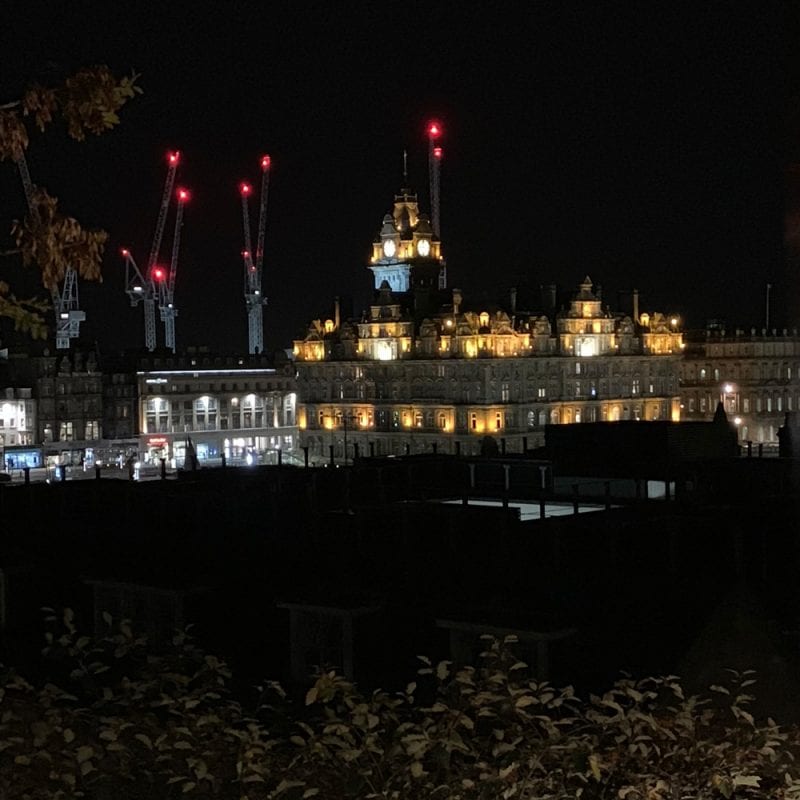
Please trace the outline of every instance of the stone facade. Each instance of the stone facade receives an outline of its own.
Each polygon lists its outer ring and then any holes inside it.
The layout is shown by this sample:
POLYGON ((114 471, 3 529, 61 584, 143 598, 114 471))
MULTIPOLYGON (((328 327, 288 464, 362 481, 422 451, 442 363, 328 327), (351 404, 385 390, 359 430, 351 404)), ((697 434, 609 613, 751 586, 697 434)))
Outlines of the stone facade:
POLYGON ((727 331, 720 329, 711 329, 689 339, 680 372, 681 417, 689 420, 712 419, 718 404, 721 400, 729 420, 737 428, 739 441, 743 446, 748 442, 777 451, 779 429, 786 421, 786 414, 799 416, 800 406, 800 337, 796 331, 755 329, 727 331))
POLYGON ((294 458, 297 446, 296 391, 294 372, 290 365, 277 367, 256 364, 253 359, 235 359, 187 357, 169 359, 170 365, 149 363, 137 372, 139 448, 145 463, 157 464, 162 457, 174 468, 188 466, 193 454, 199 463, 220 464, 224 458, 230 464, 276 463, 286 454, 287 459, 294 458))
MULTIPOLYGON (((546 424, 631 419, 679 420, 678 366, 683 346, 678 318, 656 313, 629 316, 609 310, 587 276, 567 305, 522 313, 515 308, 468 309, 459 289, 446 294, 431 276, 430 258, 415 262, 413 247, 397 235, 398 204, 407 203, 408 189, 395 198, 395 214, 386 216, 368 266, 375 277, 376 292, 373 303, 360 319, 340 320, 338 308, 332 319, 312 321, 304 338, 293 342, 298 384, 300 441, 313 461, 345 461, 357 455, 389 455, 427 451, 473 453, 488 445, 484 437, 491 437, 498 449, 516 452, 542 445, 546 424), (408 275, 399 285, 408 291, 394 291, 382 265, 383 242, 394 235, 399 240, 389 253, 402 252, 408 275)), ((443 264, 440 242, 436 241, 436 265, 443 264)), ((408 220, 419 219, 415 203, 408 220)))

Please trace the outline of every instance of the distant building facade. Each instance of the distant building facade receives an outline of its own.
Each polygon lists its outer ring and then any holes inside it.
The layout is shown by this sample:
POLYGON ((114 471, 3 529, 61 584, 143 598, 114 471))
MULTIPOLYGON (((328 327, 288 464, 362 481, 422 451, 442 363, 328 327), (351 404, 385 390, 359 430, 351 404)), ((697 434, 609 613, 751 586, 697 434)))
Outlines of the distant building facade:
POLYGON ((682 337, 677 317, 635 313, 636 319, 607 309, 588 276, 566 306, 536 313, 501 308, 467 309, 460 291, 443 292, 444 266, 440 242, 432 237, 426 219, 418 214, 415 195, 405 188, 395 198, 394 211, 385 217, 368 266, 374 277, 376 298, 360 320, 342 320, 337 306, 332 319, 312 321, 305 337, 293 343, 297 370, 300 440, 313 460, 346 460, 359 455, 387 455, 429 451, 470 454, 481 450, 488 435, 500 451, 517 452, 544 444, 544 429, 547 424, 624 420, 679 419, 678 367, 682 352, 682 337))
POLYGON ((144 461, 156 463, 162 458, 175 467, 184 467, 195 457, 198 463, 220 463, 224 458, 227 463, 276 463, 280 457, 295 458, 297 445, 296 392, 294 372, 291 365, 269 366, 266 357, 232 358, 215 358, 208 355, 165 358, 158 364, 153 360, 137 372, 139 448, 144 461))
POLYGON ((37 418, 36 413, 36 403, 32 395, 32 389, 28 387, 23 388, 7 387, 0 390, 0 447, 28 446, 33 445, 36 441, 37 418))
POLYGON ((736 329, 732 331, 710 329, 688 338, 685 356, 681 364, 680 385, 682 417, 688 420, 711 420, 721 400, 729 420, 736 428, 740 445, 750 442, 778 449, 778 431, 786 419, 786 414, 800 416, 800 337, 796 330, 736 329))
POLYGON ((98 358, 95 352, 73 351, 14 357, 0 375, 0 452, 5 467, 69 465, 89 468, 101 463, 121 466, 138 461, 159 464, 162 457, 173 467, 184 467, 187 446, 193 449, 199 463, 221 461, 224 455, 231 463, 267 463, 277 461, 277 452, 296 460, 297 437, 295 375, 286 358, 278 368, 268 356, 220 356, 202 352, 181 355, 154 353, 129 353, 98 358))
POLYGON ((31 357, 29 366, 33 373, 35 395, 37 402, 37 442, 43 446, 45 460, 53 463, 76 464, 84 463, 88 451, 90 464, 94 457, 94 450, 103 441, 103 378, 95 352, 75 350, 31 357))

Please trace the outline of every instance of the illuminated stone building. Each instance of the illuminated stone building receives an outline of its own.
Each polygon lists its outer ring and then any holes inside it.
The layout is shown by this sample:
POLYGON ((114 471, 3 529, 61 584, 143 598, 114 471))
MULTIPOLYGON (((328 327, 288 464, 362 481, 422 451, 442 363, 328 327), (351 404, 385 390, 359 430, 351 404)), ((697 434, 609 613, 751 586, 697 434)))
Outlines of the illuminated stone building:
POLYGON ((35 441, 36 431, 36 403, 32 396, 32 391, 30 387, 5 387, 0 392, 0 453, 2 465, 11 468, 18 462, 15 456, 16 450, 33 445, 35 441))
POLYGON ((296 456, 297 439, 295 378, 291 365, 275 367, 264 358, 229 358, 199 354, 148 360, 137 373, 139 450, 144 462, 157 463, 164 457, 170 466, 182 468, 190 461, 192 449, 200 465, 220 463, 224 455, 228 464, 275 463, 296 456))
POLYGON ((445 274, 440 242, 432 236, 426 219, 418 213, 415 196, 405 189, 395 197, 394 212, 385 216, 368 265, 374 277, 375 299, 360 320, 341 320, 338 303, 332 319, 312 321, 305 338, 293 342, 298 384, 300 441, 313 461, 350 459, 357 455, 387 455, 419 452, 476 453, 490 436, 501 451, 518 452, 543 444, 545 424, 627 419, 679 419, 678 366, 683 342, 677 319, 658 314, 624 315, 607 309, 588 275, 566 307, 551 306, 539 313, 521 312, 515 308, 468 309, 460 291, 444 292, 445 274))
POLYGON ((736 329, 732 331, 710 329, 688 340, 680 375, 680 392, 683 418, 689 420, 707 420, 712 418, 719 401, 723 401, 729 421, 736 426, 740 443, 750 442, 777 450, 777 431, 784 424, 787 413, 800 418, 800 405, 800 338, 796 330, 736 329))

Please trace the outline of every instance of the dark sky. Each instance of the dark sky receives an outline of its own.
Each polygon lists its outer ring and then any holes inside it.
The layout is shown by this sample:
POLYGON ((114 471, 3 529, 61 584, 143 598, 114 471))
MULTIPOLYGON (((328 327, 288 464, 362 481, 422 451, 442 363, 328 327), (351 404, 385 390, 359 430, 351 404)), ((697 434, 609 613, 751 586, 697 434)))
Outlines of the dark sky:
MULTIPOLYGON (((12 3, 0 36, 0 100, 10 99, 29 76, 61 73, 85 64, 106 63, 120 73, 138 71, 144 93, 123 110, 119 129, 81 145, 66 141, 57 129, 34 140, 29 155, 31 171, 81 222, 109 230, 102 286, 81 285, 85 335, 109 350, 143 343, 142 310, 129 308, 118 247, 128 244, 143 264, 150 246, 163 184, 167 148, 184 151, 180 179, 195 195, 186 213, 176 294, 178 347, 204 343, 220 349, 247 351, 247 331, 242 279, 239 180, 259 178, 258 159, 266 151, 273 159, 265 261, 265 346, 288 348, 313 317, 329 314, 334 295, 352 296, 356 312, 370 300, 371 275, 365 268, 372 240, 401 182, 402 150, 408 148, 410 179, 428 209, 425 121, 435 115, 445 126, 440 215, 450 284, 489 302, 515 285, 551 283, 574 286, 588 273, 611 297, 636 285, 644 308, 678 311, 694 326, 714 317, 761 325, 765 282, 773 282, 774 318, 784 315, 788 279, 783 251, 784 171, 792 150, 786 122, 799 71, 788 47, 800 40, 796 20, 780 16, 780 5, 696 4, 664 4, 502 3, 216 2, 211 12, 196 4, 46 3, 12 3)), ((3 209, 22 210, 22 196, 12 167, 0 164, 3 209)), ((172 230, 168 224, 163 251, 167 254, 172 230)))

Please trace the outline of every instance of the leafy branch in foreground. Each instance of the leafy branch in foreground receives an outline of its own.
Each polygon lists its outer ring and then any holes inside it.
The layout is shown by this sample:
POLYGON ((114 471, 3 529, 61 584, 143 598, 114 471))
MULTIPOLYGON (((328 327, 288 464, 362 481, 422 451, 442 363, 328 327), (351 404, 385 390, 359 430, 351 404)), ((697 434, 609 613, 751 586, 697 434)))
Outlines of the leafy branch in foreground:
MULTIPOLYGON (((88 133, 99 135, 120 123, 118 113, 124 104, 141 92, 136 75, 117 79, 106 66, 94 66, 81 69, 56 86, 50 87, 34 84, 26 89, 21 98, 0 106, 0 161, 10 161, 19 167, 24 161, 30 138, 26 122, 29 118, 41 133, 59 117, 65 123, 67 134, 76 141, 83 141, 88 133)), ((29 187, 27 216, 12 223, 12 235, 25 266, 35 265, 40 270, 44 287, 51 293, 63 278, 66 268, 71 267, 84 280, 100 280, 102 258, 107 237, 104 231, 84 230, 77 220, 58 211, 57 201, 40 188, 29 187)), ((8 291, 0 308, 0 315, 12 318, 16 327, 37 336, 46 328, 42 312, 48 306, 35 302, 21 303, 8 291)))
POLYGON ((750 713, 752 673, 731 673, 727 682, 700 696, 686 696, 677 677, 622 679, 602 695, 579 699, 571 688, 559 689, 531 678, 527 666, 513 656, 514 642, 488 639, 478 665, 456 668, 446 660, 435 665, 423 657, 420 674, 401 691, 364 693, 333 671, 321 671, 303 699, 291 700, 276 683, 265 684, 248 703, 232 694, 226 663, 201 651, 185 634, 178 634, 166 650, 155 653, 125 620, 116 624, 107 616, 108 636, 81 637, 68 610, 56 630, 47 635, 50 678, 36 686, 9 669, 0 686, 0 797, 85 797, 89 798, 202 797, 299 800, 303 798, 393 798, 397 800, 493 800, 497 798, 623 800, 674 800, 678 798, 800 798, 800 780, 794 763, 800 741, 796 729, 783 729, 771 720, 757 722, 750 713))

